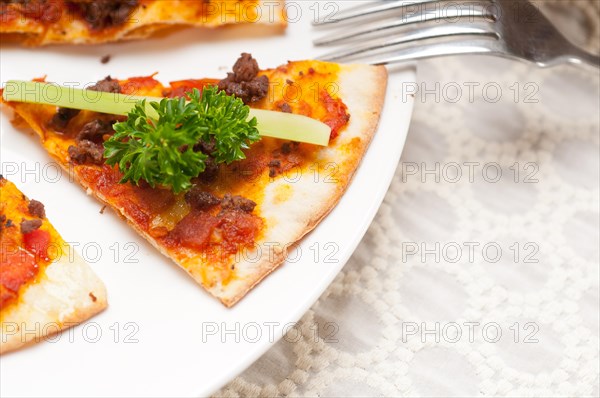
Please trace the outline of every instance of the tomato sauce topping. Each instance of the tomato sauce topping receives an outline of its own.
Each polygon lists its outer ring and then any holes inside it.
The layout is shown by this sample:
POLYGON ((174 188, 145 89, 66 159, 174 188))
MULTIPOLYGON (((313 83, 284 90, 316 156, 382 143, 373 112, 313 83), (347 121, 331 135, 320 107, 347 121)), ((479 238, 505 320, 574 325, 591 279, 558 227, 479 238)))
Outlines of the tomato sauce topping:
POLYGON ((136 95, 159 96, 162 94, 162 84, 158 81, 154 79, 155 74, 148 76, 137 77, 133 77, 123 81, 120 81, 121 91, 122 94, 132 95, 136 95))
POLYGON ((224 259, 244 248, 252 247, 256 236, 263 225, 261 220, 256 216, 237 210, 227 210, 214 215, 206 211, 198 211, 194 210, 181 220, 177 225, 163 240, 166 245, 171 246, 181 245, 199 250, 203 250, 209 254, 216 255, 224 259))
POLYGON ((36 201, 30 201, 11 183, 0 176, 1 199, 0 204, 0 308, 3 308, 17 299, 21 288, 36 278, 40 270, 52 261, 49 251, 52 240, 52 236, 48 229, 52 230, 51 226, 45 226, 41 218, 43 214, 43 205, 36 201), (22 220, 36 220, 35 229, 22 233, 22 220))
MULTIPOLYGON (((248 212, 225 208, 220 203, 209 209, 192 208, 181 195, 174 195, 171 191, 160 188, 152 188, 143 182, 138 186, 120 183, 122 175, 117 168, 102 164, 77 164, 74 170, 84 185, 96 193, 103 200, 122 211, 137 227, 151 236, 165 248, 180 258, 186 254, 206 256, 213 267, 230 270, 230 256, 242 249, 252 247, 259 237, 265 224, 257 210, 248 212)), ((308 62, 295 62, 276 69, 262 71, 258 74, 267 76, 271 84, 267 97, 251 104, 252 107, 301 114, 320 120, 332 128, 331 139, 336 139, 347 125, 350 117, 347 107, 336 94, 335 87, 327 83, 337 81, 338 66, 331 64, 308 62)), ((311 164, 316 152, 313 145, 264 138, 246 151, 246 159, 229 164, 219 164, 210 179, 203 173, 193 183, 220 200, 227 195, 241 195, 260 204, 264 189, 265 176, 271 178, 279 174, 301 170, 311 164)), ((195 88, 200 90, 208 85, 218 84, 218 79, 190 79, 171 82, 170 86, 165 87, 152 76, 120 80, 121 93, 138 95, 176 97, 184 96, 195 88)), ((54 138, 65 147, 72 144, 73 138, 55 133, 54 138)), ((89 119, 99 117, 91 113, 89 119)))
POLYGON ((347 112, 347 106, 338 98, 336 99, 332 98, 327 89, 320 90, 320 98, 327 112, 326 116, 322 120, 322 122, 328 125, 331 129, 330 139, 333 140, 338 136, 342 128, 347 125, 350 119, 350 116, 347 112))
POLYGON ((20 288, 28 282, 36 277, 39 267, 33 254, 21 248, 2 249, 0 261, 0 308, 4 308, 7 304, 16 299, 20 288))
POLYGON ((204 211, 192 211, 180 221, 172 231, 165 237, 164 242, 171 245, 181 244, 188 247, 201 250, 206 248, 214 228, 218 225, 218 219, 209 213, 204 211))
POLYGON ((181 97, 194 90, 194 88, 200 91, 204 88, 208 86, 218 85, 219 80, 215 79, 188 79, 186 80, 176 81, 170 82, 170 87, 167 87, 163 92, 163 96, 171 98, 181 97))
POLYGON ((45 261, 51 261, 48 255, 48 251, 50 242, 50 235, 47 231, 38 229, 28 233, 23 234, 23 241, 25 249, 36 256, 38 258, 45 261))

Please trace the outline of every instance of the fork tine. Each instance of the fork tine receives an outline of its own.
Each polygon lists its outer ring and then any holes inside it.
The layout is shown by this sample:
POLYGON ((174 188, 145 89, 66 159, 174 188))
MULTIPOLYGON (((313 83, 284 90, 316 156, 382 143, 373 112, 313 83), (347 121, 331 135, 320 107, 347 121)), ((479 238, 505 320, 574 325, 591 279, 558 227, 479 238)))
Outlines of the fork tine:
POLYGON ((453 55, 483 54, 507 57, 509 55, 503 49, 501 43, 496 40, 474 39, 460 42, 452 42, 437 44, 430 44, 415 46, 400 50, 395 50, 366 59, 360 58, 361 62, 369 63, 375 65, 383 65, 436 57, 453 55))
POLYGON ((397 45, 407 43, 434 38, 470 35, 474 35, 478 36, 485 35, 498 37, 492 25, 488 23, 483 22, 481 23, 457 24, 450 24, 418 29, 407 32, 395 37, 381 41, 368 43, 343 50, 339 50, 323 54, 323 55, 317 58, 326 61, 342 61, 346 59, 355 57, 360 54, 367 57, 369 53, 397 45))
POLYGON ((474 7, 466 10, 462 9, 442 10, 437 7, 435 11, 425 10, 421 10, 417 13, 381 24, 375 23, 367 25, 366 27, 355 30, 349 29, 339 33, 326 35, 313 41, 314 45, 318 46, 336 44, 350 41, 358 37, 367 35, 377 37, 388 33, 387 31, 409 25, 420 23, 445 19, 483 18, 490 18, 495 20, 495 16, 489 9, 485 8, 479 9, 474 7))
POLYGON ((359 18, 363 18, 388 11, 395 10, 408 10, 412 7, 428 3, 438 2, 441 0, 413 0, 409 2, 405 0, 381 0, 359 5, 340 11, 337 15, 312 22, 313 26, 322 26, 340 23, 359 18))

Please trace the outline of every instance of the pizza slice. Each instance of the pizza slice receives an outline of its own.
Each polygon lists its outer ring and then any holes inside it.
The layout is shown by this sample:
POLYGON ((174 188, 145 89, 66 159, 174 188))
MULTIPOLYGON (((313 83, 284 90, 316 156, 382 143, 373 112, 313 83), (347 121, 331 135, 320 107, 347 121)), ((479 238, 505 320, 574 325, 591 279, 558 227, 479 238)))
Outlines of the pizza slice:
MULTIPOLYGON (((157 150, 165 158, 184 156, 202 160, 202 169, 185 188, 178 192, 152 182, 155 165, 150 153, 145 152, 140 166, 140 157, 109 164, 105 156, 107 143, 116 137, 113 127, 124 125, 124 117, 22 102, 7 102, 15 112, 15 124, 29 126, 40 136, 42 144, 53 158, 65 167, 88 192, 115 210, 134 228, 160 251, 179 265, 214 296, 228 306, 232 306, 263 278, 283 263, 298 241, 318 224, 334 207, 347 187, 376 130, 385 97, 387 74, 385 67, 364 65, 342 65, 317 61, 290 62, 274 69, 260 70, 256 60, 244 53, 224 79, 192 79, 173 82, 165 86, 151 76, 120 80, 108 77, 92 86, 92 90, 158 97, 180 97, 212 87, 240 99, 251 108, 303 115, 323 122, 332 129, 328 147, 267 137, 253 143, 234 162, 222 162, 221 150, 229 145, 232 137, 213 138, 183 145, 180 130, 171 138, 180 144, 162 144, 157 150), (121 166, 133 168, 134 163, 141 168, 124 172, 121 166), (170 152, 163 152, 162 146, 176 148, 170 152), (138 180, 132 184, 130 177, 137 175, 138 180)), ((167 167, 165 172, 175 182, 197 165, 198 160, 183 167, 167 167)), ((131 130, 149 128, 146 116, 129 117, 131 130)), ((117 142, 120 148, 138 144, 138 140, 130 139, 117 142)), ((150 140, 154 133, 139 133, 150 140)), ((145 144, 134 150, 144 152, 145 144)), ((175 121, 174 126, 188 123, 175 121)))
POLYGON ((68 246, 46 218, 44 206, 41 202, 29 199, 17 189, 15 185, 0 175, 0 353, 11 351, 33 341, 37 342, 44 337, 84 321, 104 309, 107 305, 105 287, 82 258, 68 246))
POLYGON ((257 24, 270 27, 284 29, 287 25, 283 0, 94 0, 0 0, 0 32, 3 40, 17 40, 31 46, 66 43, 75 44, 90 44, 142 38, 177 27, 192 26, 214 28, 228 25, 257 24))

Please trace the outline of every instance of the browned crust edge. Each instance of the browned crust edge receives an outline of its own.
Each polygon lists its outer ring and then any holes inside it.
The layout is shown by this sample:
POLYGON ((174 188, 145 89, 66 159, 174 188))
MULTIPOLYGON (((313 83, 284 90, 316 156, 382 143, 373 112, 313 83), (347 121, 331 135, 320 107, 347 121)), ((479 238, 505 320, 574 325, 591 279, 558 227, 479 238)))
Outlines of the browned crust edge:
MULTIPOLYGON (((43 340, 84 322, 106 309, 108 305, 106 289, 101 280, 96 276, 83 259, 76 255, 76 260, 80 266, 89 268, 87 270, 94 278, 88 282, 92 282, 92 286, 86 286, 96 299, 92 304, 88 304, 88 297, 78 297, 77 301, 71 302, 75 307, 73 311, 67 316, 61 320, 50 319, 46 322, 54 324, 59 328, 50 330, 40 327, 40 332, 46 330, 46 333, 42 333, 33 335, 30 332, 24 337, 18 333, 14 335, 5 336, 0 331, 0 354, 4 354, 21 348, 39 343, 43 340)), ((28 319, 3 319, 2 324, 13 322, 18 324, 19 329, 24 324, 27 331, 35 330, 28 319)), ((49 283, 45 278, 41 281, 28 287, 44 290, 44 286, 49 283)), ((50 267, 68 266, 69 263, 60 263, 56 262, 49 265, 45 271, 46 273, 50 267)), ((82 281, 66 279, 64 281, 65 286, 71 284, 76 286, 82 281)), ((47 299, 52 300, 56 300, 48 294, 47 299)), ((24 303, 17 303, 17 306, 24 305, 24 303)))
MULTIPOLYGON (((320 207, 320 211, 314 214, 298 237, 295 240, 295 246, 310 232, 333 210, 351 183, 357 169, 376 132, 385 100, 385 95, 387 88, 388 72, 384 66, 377 66, 375 70, 372 83, 372 92, 370 98, 370 103, 374 112, 370 114, 365 123, 363 137, 366 138, 360 150, 356 155, 357 160, 348 172, 346 183, 339 186, 334 195, 329 198, 329 200, 320 207)), ((231 307, 241 300, 245 295, 282 264, 285 260, 285 255, 282 253, 275 253, 275 260, 271 262, 267 259, 259 263, 258 267, 260 271, 257 275, 258 277, 244 289, 239 290, 235 295, 229 298, 219 298, 227 307, 231 307)))

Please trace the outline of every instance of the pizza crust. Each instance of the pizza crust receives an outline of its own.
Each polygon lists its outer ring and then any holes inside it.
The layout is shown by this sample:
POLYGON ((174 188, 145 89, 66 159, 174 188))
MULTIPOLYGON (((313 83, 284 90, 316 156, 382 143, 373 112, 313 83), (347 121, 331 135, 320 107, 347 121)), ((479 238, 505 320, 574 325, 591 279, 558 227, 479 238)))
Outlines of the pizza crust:
POLYGON ((107 297, 105 287, 86 262, 74 251, 70 249, 71 259, 69 259, 69 251, 47 266, 37 281, 27 286, 20 295, 18 302, 2 310, 0 328, 0 353, 5 353, 19 348, 30 343, 38 342, 45 337, 80 323, 103 310, 107 305, 107 297))
POLYGON ((340 182, 328 181, 324 172, 320 175, 316 184, 313 173, 303 173, 299 181, 280 178, 268 184, 265 198, 258 211, 266 221, 266 236, 257 244, 262 255, 258 256, 259 251, 247 253, 247 259, 235 264, 237 277, 226 285, 216 285, 208 290, 228 307, 234 305, 265 277, 283 263, 295 244, 308 233, 334 208, 347 188, 376 130, 383 107, 387 85, 387 69, 382 66, 352 65, 342 65, 338 76, 339 96, 347 106, 351 119, 345 130, 330 146, 323 150, 318 160, 320 167, 332 164, 337 168, 334 178, 340 182), (286 191, 285 200, 282 204, 280 196, 281 191, 286 191))
POLYGON ((206 4, 202 2, 191 2, 187 0, 157 0, 152 2, 147 2, 135 9, 124 24, 99 31, 91 30, 85 21, 66 12, 54 22, 46 26, 39 22, 25 17, 19 17, 12 23, 4 22, 0 27, 3 40, 17 41, 29 46, 40 46, 52 44, 91 44, 147 38, 161 32, 166 32, 175 28, 196 27, 213 28, 238 25, 257 25, 282 30, 287 26, 284 0, 258 0, 257 3, 232 0, 221 0, 206 4), (206 14, 199 14, 203 9, 206 14))

